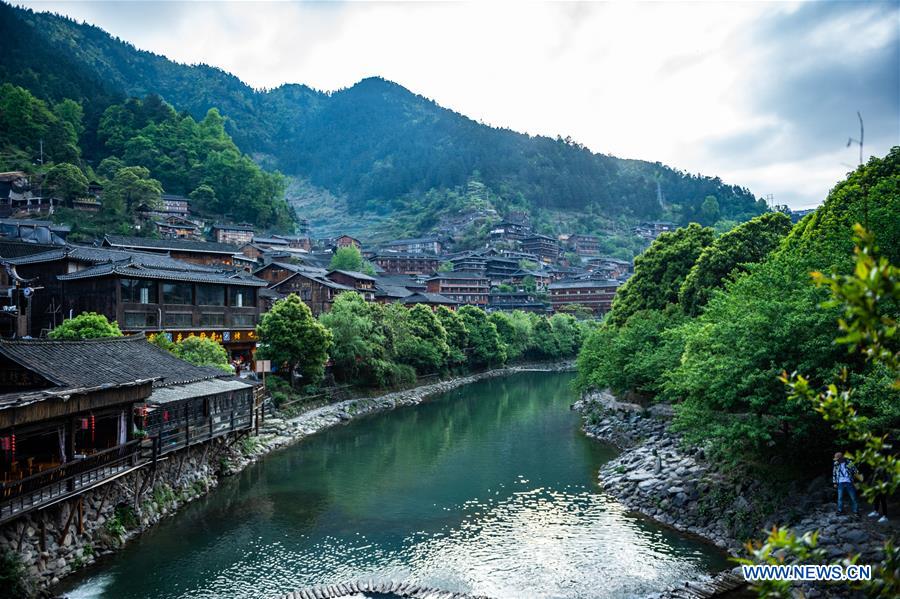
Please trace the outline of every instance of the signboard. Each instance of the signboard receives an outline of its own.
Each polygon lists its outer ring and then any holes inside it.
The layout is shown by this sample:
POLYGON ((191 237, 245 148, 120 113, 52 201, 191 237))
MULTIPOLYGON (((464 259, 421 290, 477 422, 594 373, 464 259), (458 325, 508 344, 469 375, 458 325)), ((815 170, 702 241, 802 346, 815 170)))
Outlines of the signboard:
POLYGON ((192 331, 167 331, 163 333, 170 341, 179 342, 188 337, 197 337, 209 339, 222 343, 226 343, 233 342, 237 343, 242 342, 256 342, 257 338, 255 330, 251 329, 250 330, 234 331, 204 331, 200 330, 192 331))
POLYGON ((271 360, 257 360, 255 363, 255 373, 261 373, 270 372, 271 368, 271 360))

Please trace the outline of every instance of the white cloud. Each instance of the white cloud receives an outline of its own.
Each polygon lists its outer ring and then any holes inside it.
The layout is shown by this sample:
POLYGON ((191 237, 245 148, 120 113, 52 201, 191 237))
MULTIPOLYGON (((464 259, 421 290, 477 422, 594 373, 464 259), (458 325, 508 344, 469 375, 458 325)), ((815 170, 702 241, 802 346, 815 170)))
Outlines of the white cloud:
MULTIPOLYGON (((824 114, 806 120, 780 105, 793 90, 779 89, 779 77, 795 78, 801 86, 829 85, 840 90, 841 80, 805 75, 827 60, 851 68, 886 48, 894 53, 893 67, 900 70, 896 4, 883 5, 813 7, 791 3, 568 3, 532 2, 424 3, 336 2, 302 3, 210 2, 153 4, 140 2, 29 2, 31 8, 58 12, 89 21, 138 46, 186 63, 202 62, 219 66, 259 89, 296 81, 323 90, 349 86, 365 76, 380 75, 478 120, 534 134, 569 135, 598 152, 660 161, 685 170, 721 176, 726 181, 747 186, 758 195, 773 193, 778 201, 800 206, 818 202, 853 159, 853 151, 840 149, 855 129, 855 107, 837 100, 822 108, 824 114), (778 33, 781 26, 797 26, 797 32, 778 33)), ((871 154, 883 154, 900 140, 900 107, 889 90, 878 90, 888 101, 872 107, 871 154)))

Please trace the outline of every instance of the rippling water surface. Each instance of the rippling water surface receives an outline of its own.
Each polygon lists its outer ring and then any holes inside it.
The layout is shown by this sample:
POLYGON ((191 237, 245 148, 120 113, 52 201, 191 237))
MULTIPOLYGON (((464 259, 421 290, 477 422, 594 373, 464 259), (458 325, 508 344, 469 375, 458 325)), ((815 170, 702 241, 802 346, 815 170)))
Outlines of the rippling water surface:
POLYGON ((366 578, 404 580, 455 591, 468 591, 500 598, 539 597, 634 597, 727 564, 717 551, 627 514, 617 502, 599 491, 594 481, 599 468, 614 452, 581 435, 577 415, 569 411, 571 374, 529 373, 472 384, 446 394, 426 404, 362 419, 329 431, 269 457, 222 484, 211 496, 190 506, 69 584, 68 596, 75 598, 195 598, 270 597, 303 586, 366 578))

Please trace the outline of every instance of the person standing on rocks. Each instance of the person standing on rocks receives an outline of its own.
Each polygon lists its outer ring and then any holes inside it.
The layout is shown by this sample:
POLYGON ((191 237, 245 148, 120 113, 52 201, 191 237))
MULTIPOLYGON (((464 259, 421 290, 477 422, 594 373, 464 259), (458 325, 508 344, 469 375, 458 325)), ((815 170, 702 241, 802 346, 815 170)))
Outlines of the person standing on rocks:
POLYGON ((855 488, 853 481, 857 473, 857 468, 853 463, 845 458, 842 452, 837 452, 834 456, 832 479, 834 485, 837 490, 837 512, 840 514, 843 510, 843 495, 846 493, 850 498, 854 515, 858 515, 858 506, 855 488))

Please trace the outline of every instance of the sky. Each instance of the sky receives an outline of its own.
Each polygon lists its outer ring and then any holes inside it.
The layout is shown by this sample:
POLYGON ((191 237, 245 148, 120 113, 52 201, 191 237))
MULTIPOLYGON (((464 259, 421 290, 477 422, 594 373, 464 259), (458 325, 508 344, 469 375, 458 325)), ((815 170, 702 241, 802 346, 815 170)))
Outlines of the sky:
POLYGON ((889 2, 467 2, 84 2, 75 0, 20 2, 36 10, 48 10, 90 22, 139 47, 187 64, 204 63, 223 68, 256 88, 271 88, 286 83, 302 83, 323 91, 347 87, 368 76, 381 76, 476 120, 532 134, 569 136, 596 152, 661 162, 689 172, 713 175, 797 209, 821 203, 831 186, 859 163, 859 145, 847 147, 848 137, 860 138, 857 110, 864 117, 864 156, 882 156, 900 142, 900 0, 889 2))

